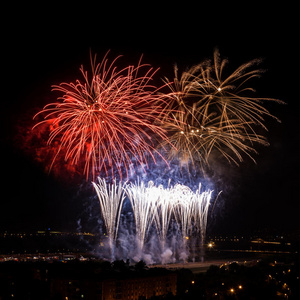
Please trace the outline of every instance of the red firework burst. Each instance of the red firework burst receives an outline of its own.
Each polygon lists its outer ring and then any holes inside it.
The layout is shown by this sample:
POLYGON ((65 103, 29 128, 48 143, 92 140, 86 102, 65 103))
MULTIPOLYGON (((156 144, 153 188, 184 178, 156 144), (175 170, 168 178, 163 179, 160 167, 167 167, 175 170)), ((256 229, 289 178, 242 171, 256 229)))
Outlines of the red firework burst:
POLYGON ((53 159, 52 165, 59 153, 64 153, 65 160, 74 165, 84 162, 84 173, 88 179, 90 172, 94 178, 97 172, 105 171, 106 174, 111 173, 114 177, 114 171, 122 178, 125 172, 127 177, 134 166, 147 167, 147 157, 151 157, 155 162, 154 153, 159 153, 155 149, 155 143, 159 140, 168 141, 164 129, 160 126, 165 112, 164 95, 157 93, 162 87, 158 88, 151 83, 156 72, 150 65, 142 64, 140 59, 136 67, 131 65, 119 70, 115 65, 120 56, 109 63, 106 54, 101 63, 96 64, 96 56, 91 59, 91 74, 84 70, 82 65, 80 69, 83 80, 77 80, 73 83, 63 83, 53 86, 53 90, 61 92, 62 96, 58 98, 58 102, 48 104, 35 116, 43 114, 45 119, 37 123, 34 127, 44 124, 49 124, 49 130, 48 145, 59 141, 59 146, 53 159))

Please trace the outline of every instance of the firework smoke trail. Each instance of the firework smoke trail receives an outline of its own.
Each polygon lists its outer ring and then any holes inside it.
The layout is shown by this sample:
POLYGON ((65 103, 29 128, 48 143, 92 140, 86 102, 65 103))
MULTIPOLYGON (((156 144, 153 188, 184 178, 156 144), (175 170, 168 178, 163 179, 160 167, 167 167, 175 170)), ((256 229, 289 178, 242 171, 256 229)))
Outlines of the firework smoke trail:
POLYGON ((108 239, 109 246, 111 254, 111 260, 113 260, 114 256, 115 242, 117 238, 118 229, 119 225, 120 215, 124 199, 125 199, 124 187, 121 183, 121 180, 118 185, 115 181, 111 184, 107 184, 105 180, 98 177, 98 183, 92 182, 97 194, 99 200, 101 211, 105 226, 108 239))
POLYGON ((186 165, 190 163, 194 169, 198 167, 202 168, 209 165, 209 160, 213 152, 217 151, 230 162, 238 164, 243 161, 243 155, 248 156, 254 161, 252 153, 256 153, 254 144, 268 145, 266 138, 256 132, 256 127, 261 127, 266 130, 264 123, 264 116, 276 118, 261 103, 268 101, 284 103, 276 99, 251 97, 248 95, 254 92, 253 88, 247 86, 248 81, 261 75, 262 71, 258 69, 249 69, 261 62, 256 59, 244 64, 239 67, 228 76, 224 78, 224 69, 228 62, 225 58, 221 61, 218 49, 214 53, 213 62, 208 60, 189 69, 179 76, 177 67, 175 67, 175 76, 172 83, 168 78, 165 79, 172 91, 170 105, 173 109, 170 117, 173 121, 173 125, 165 122, 165 128, 169 132, 171 141, 175 147, 169 151, 169 160, 176 158, 182 163, 186 165))
POLYGON ((162 119, 165 114, 166 106, 163 94, 157 92, 161 89, 154 86, 151 82, 156 72, 150 65, 142 64, 140 60, 137 66, 127 66, 119 71, 115 65, 118 57, 109 64, 106 55, 100 64, 96 64, 96 56, 91 61, 91 75, 81 66, 80 70, 83 78, 73 83, 63 83, 53 86, 53 90, 61 92, 62 96, 58 98, 58 102, 48 104, 36 116, 43 114, 45 119, 37 123, 34 127, 47 123, 51 120, 48 144, 58 141, 60 145, 52 163, 61 152, 65 154, 65 160, 74 165, 79 165, 83 160, 84 164, 84 173, 88 179, 90 169, 95 179, 95 173, 103 171, 114 178, 116 172, 121 179, 124 174, 127 178, 134 165, 138 166, 147 167, 147 160, 150 156, 155 162, 154 153, 160 155, 154 145, 159 139, 168 144, 165 132, 161 125, 162 119))

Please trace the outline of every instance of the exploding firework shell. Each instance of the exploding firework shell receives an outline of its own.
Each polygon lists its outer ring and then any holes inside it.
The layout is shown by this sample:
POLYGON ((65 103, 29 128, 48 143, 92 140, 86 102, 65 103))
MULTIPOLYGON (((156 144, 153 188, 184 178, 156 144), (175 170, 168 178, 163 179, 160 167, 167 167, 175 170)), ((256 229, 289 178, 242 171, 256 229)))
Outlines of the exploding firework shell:
POLYGON ((175 67, 175 74, 173 82, 165 79, 172 91, 170 104, 171 110, 169 117, 173 123, 168 122, 164 124, 175 147, 170 150, 168 158, 172 160, 177 159, 184 165, 191 165, 194 169, 198 167, 202 168, 208 165, 213 152, 218 152, 230 162, 238 164, 243 161, 245 155, 255 161, 252 154, 256 152, 254 144, 268 145, 266 138, 258 132, 257 127, 261 127, 266 130, 264 123, 264 116, 274 117, 279 122, 261 103, 267 101, 283 102, 275 99, 250 97, 249 94, 254 92, 253 88, 246 86, 250 79, 260 76, 262 71, 258 69, 248 70, 260 61, 254 60, 240 66, 228 76, 224 77, 224 69, 228 62, 226 59, 220 60, 219 50, 215 50, 213 61, 206 61, 191 68, 179 75, 177 67, 175 67))
POLYGON ((60 145, 54 158, 53 163, 59 154, 63 151, 66 160, 72 165, 78 165, 84 161, 84 173, 88 179, 91 170, 94 179, 96 173, 102 171, 115 177, 116 172, 121 179, 125 172, 127 178, 135 166, 147 167, 147 160, 150 158, 155 161, 154 154, 160 155, 156 149, 156 142, 163 141, 169 143, 165 131, 161 125, 166 108, 163 95, 157 92, 161 89, 153 85, 153 78, 157 71, 153 69, 150 65, 142 64, 140 60, 137 66, 129 66, 118 70, 115 64, 119 56, 109 64, 106 55, 100 64, 96 64, 96 55, 91 61, 91 75, 81 67, 82 80, 78 80, 74 83, 63 83, 53 86, 53 90, 61 92, 62 96, 58 98, 58 102, 48 104, 37 115, 43 114, 45 119, 34 126, 51 122, 48 143, 52 145, 54 141, 59 141, 60 145))

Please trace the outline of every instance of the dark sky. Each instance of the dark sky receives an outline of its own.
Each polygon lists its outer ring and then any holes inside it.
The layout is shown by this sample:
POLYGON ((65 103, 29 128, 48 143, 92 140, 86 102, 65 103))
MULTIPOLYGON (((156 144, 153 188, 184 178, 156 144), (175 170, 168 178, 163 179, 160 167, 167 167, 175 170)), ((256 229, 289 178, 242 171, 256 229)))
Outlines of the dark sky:
POLYGON ((88 210, 83 201, 79 203, 72 182, 64 183, 48 175, 16 146, 17 129, 27 117, 31 118, 34 109, 52 101, 51 85, 72 80, 78 76, 80 64, 88 64, 90 49, 101 56, 110 48, 113 56, 123 54, 132 64, 144 53, 144 61, 161 68, 161 75, 172 74, 173 63, 177 63, 184 68, 200 62, 204 59, 212 56, 214 48, 219 47, 222 56, 227 57, 234 67, 257 57, 263 58, 262 68, 267 71, 255 84, 259 96, 277 98, 285 101, 287 105, 274 104, 269 107, 270 111, 282 120, 282 125, 271 119, 267 120, 268 138, 272 146, 260 149, 256 165, 247 162, 238 168, 228 169, 223 208, 214 230, 225 229, 230 232, 262 229, 280 231, 300 230, 298 185, 300 181, 299 170, 299 107, 298 93, 299 65, 297 20, 295 15, 296 7, 287 7, 280 3, 275 7, 248 6, 244 4, 240 7, 219 6, 215 3, 203 6, 181 3, 179 7, 134 6, 100 5, 96 6, 88 5, 73 8, 57 6, 41 7, 12 7, 6 11, 12 22, 5 24, 2 45, 2 88, 3 92, 1 125, 2 129, 1 145, 3 172, 0 217, 0 230, 35 230, 50 227, 62 230, 76 227, 77 222, 88 210))

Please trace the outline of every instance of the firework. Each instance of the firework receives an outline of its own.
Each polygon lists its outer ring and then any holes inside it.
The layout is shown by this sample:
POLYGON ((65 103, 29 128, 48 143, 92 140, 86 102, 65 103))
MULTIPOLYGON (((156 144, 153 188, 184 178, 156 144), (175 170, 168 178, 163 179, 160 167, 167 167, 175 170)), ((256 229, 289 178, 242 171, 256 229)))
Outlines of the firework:
MULTIPOLYGON (((127 197, 131 205, 134 217, 135 237, 137 245, 134 252, 136 257, 142 258, 146 251, 145 245, 151 232, 151 240, 155 231, 160 244, 160 248, 156 247, 156 251, 160 251, 161 255, 157 255, 158 260, 163 259, 162 255, 167 249, 168 234, 172 234, 179 241, 181 252, 188 253, 187 246, 187 239, 194 232, 200 234, 202 247, 205 239, 206 225, 208 213, 212 192, 213 191, 209 190, 202 192, 200 183, 198 189, 195 193, 187 186, 180 184, 170 185, 170 180, 166 189, 161 185, 157 186, 151 181, 145 183, 139 180, 135 183, 125 184, 118 183, 107 184, 105 180, 98 177, 98 183, 92 182, 99 200, 101 213, 104 223, 108 239, 108 243, 111 255, 111 259, 115 259, 116 242, 118 235, 120 216, 123 209, 123 204, 127 197), (171 222, 175 222, 176 226, 171 227, 171 222)), ((128 240, 129 238, 123 236, 123 240, 128 240)))
POLYGON ((176 200, 176 205, 174 207, 174 213, 177 223, 181 229, 181 233, 184 249, 186 246, 186 242, 191 231, 192 221, 192 210, 191 201, 193 193, 191 189, 188 187, 184 185, 180 184, 176 184, 173 188, 172 190, 173 196, 177 201, 176 200))
POLYGON ((145 253, 145 245, 150 231, 152 238, 155 227, 160 246, 160 250, 162 254, 167 248, 167 239, 171 229, 170 223, 173 221, 177 224, 173 229, 175 233, 175 237, 180 239, 181 250, 185 253, 188 253, 187 246, 187 240, 195 228, 196 233, 200 233, 202 247, 205 239, 206 225, 209 207, 212 191, 201 192, 201 184, 195 193, 188 187, 181 184, 169 185, 166 189, 162 185, 156 186, 151 180, 146 184, 142 181, 138 180, 137 182, 128 184, 115 183, 107 185, 104 179, 98 178, 98 184, 93 183, 99 200, 101 212, 104 222, 108 238, 110 250, 114 259, 114 251, 118 234, 120 214, 126 195, 130 203, 133 211, 135 230, 135 234, 137 246, 136 251, 136 257, 142 258, 145 253))
POLYGON ((44 117, 33 127, 48 128, 48 142, 54 153, 51 167, 58 158, 63 156, 67 166, 83 168, 86 179, 103 173, 112 179, 112 184, 107 184, 105 180, 98 177, 98 183, 93 182, 99 201, 112 259, 116 257, 115 253, 118 236, 135 232, 135 257, 142 258, 150 241, 160 242, 155 247, 161 251, 160 258, 166 261, 164 253, 171 254, 169 237, 173 234, 174 245, 178 245, 184 255, 179 257, 185 260, 188 252, 188 239, 195 234, 200 237, 202 250, 205 239, 209 207, 212 195, 212 190, 201 191, 201 183, 195 193, 187 186, 179 183, 165 188, 161 185, 157 186, 151 180, 147 184, 138 179, 135 183, 121 184, 124 177, 128 179, 135 170, 138 175, 140 169, 145 171, 158 157, 168 166, 168 161, 203 171, 210 163, 215 154, 220 155, 229 161, 238 164, 247 156, 254 161, 253 155, 257 144, 268 145, 265 136, 259 133, 261 129, 266 130, 264 117, 276 118, 264 106, 265 102, 283 102, 269 98, 258 98, 253 96, 254 89, 248 86, 250 80, 260 76, 262 71, 254 68, 260 61, 254 60, 242 65, 227 76, 224 75, 228 61, 220 58, 219 53, 216 49, 212 60, 207 60, 180 74, 175 66, 174 79, 165 78, 164 83, 158 87, 154 83, 154 76, 158 70, 140 61, 136 66, 131 65, 119 69, 116 64, 120 56, 109 62, 106 54, 101 63, 96 63, 96 56, 91 57, 91 72, 86 71, 81 65, 80 71, 82 78, 72 83, 63 83, 53 86, 53 90, 61 94, 57 102, 46 105, 34 118, 44 117), (118 234, 121 213, 126 199, 130 202, 133 213, 132 222, 136 231, 125 230, 118 234), (156 237, 148 239, 149 235, 156 232, 156 237), (169 87, 168 93, 161 90, 165 87, 169 87))
POLYGON ((169 182, 168 186, 165 190, 162 185, 159 185, 156 189, 159 195, 156 204, 156 212, 154 220, 157 232, 160 242, 161 246, 161 250, 164 251, 165 250, 167 237, 168 232, 170 224, 174 211, 174 204, 175 204, 177 200, 172 197, 172 187, 170 187, 170 179, 169 182))
POLYGON ((117 184, 114 182, 111 184, 107 184, 105 180, 98 177, 98 183, 92 183, 96 191, 99 200, 101 211, 105 226, 112 258, 114 258, 114 250, 115 242, 117 238, 118 229, 119 225, 120 215, 124 199, 125 200, 124 187, 121 183, 117 184))
POLYGON ((220 121, 231 126, 233 120, 238 120, 240 124, 244 124, 246 132, 250 131, 256 133, 251 125, 258 125, 266 129, 264 122, 264 116, 268 116, 274 118, 279 121, 276 117, 271 114, 262 104, 263 102, 270 101, 282 102, 276 99, 268 98, 251 97, 250 95, 256 91, 251 87, 247 86, 248 81, 252 79, 260 76, 263 70, 259 69, 250 69, 260 63, 261 60, 256 59, 244 64, 239 67, 226 77, 224 74, 224 70, 228 63, 227 59, 220 59, 219 51, 215 49, 213 60, 198 65, 197 69, 198 75, 194 74, 195 78, 192 84, 194 93, 199 94, 198 105, 199 103, 199 110, 205 119, 213 112, 221 116, 220 121))
POLYGON ((142 180, 141 182, 138 182, 130 184, 126 189, 126 193, 129 199, 133 209, 136 229, 136 234, 138 243, 139 251, 142 252, 143 250, 146 236, 151 226, 157 212, 156 209, 157 201, 159 196, 153 182, 149 181, 147 187, 142 180))
POLYGON ((83 160, 84 164, 84 173, 88 179, 90 169, 94 178, 96 172, 104 171, 107 175, 109 173, 114 177, 115 171, 121 179, 125 172, 128 179, 129 172, 136 166, 147 167, 147 160, 149 156, 155 162, 154 153, 158 153, 155 147, 157 140, 168 141, 167 137, 161 123, 165 108, 163 96, 158 94, 159 89, 151 83, 156 72, 150 65, 142 64, 140 60, 137 66, 128 66, 118 71, 116 64, 118 57, 109 64, 106 54, 101 63, 96 64, 96 56, 91 61, 91 74, 84 70, 82 65, 80 69, 83 80, 78 80, 74 83, 63 83, 59 85, 53 86, 53 90, 60 92, 62 95, 57 102, 46 105, 43 110, 35 116, 43 114, 45 119, 35 125, 38 126, 47 123, 50 131, 48 145, 58 141, 59 147, 54 157, 53 162, 60 153, 64 153, 66 161, 73 165, 79 165, 83 160))
POLYGON ((192 197, 192 209, 193 213, 194 225, 198 233, 200 233, 201 237, 201 242, 202 246, 203 246, 205 239, 207 224, 208 211, 212 195, 213 190, 208 190, 204 192, 201 192, 201 184, 199 184, 199 187, 192 197))
POLYGON ((254 144, 268 145, 266 138, 262 135, 257 133, 256 127, 267 128, 264 124, 264 116, 274 117, 279 122, 261 103, 268 101, 284 102, 275 99, 251 97, 250 94, 254 92, 254 89, 246 85, 250 79, 260 76, 262 71, 258 69, 249 69, 257 64, 260 60, 254 60, 242 65, 228 76, 224 77, 224 70, 228 60, 220 60, 219 52, 215 50, 213 62, 206 61, 187 70, 179 76, 177 67, 175 67, 175 77, 172 83, 166 78, 172 91, 170 105, 173 109, 169 118, 173 119, 173 124, 165 123, 166 129, 170 135, 170 139, 175 147, 169 151, 169 159, 178 158, 181 164, 192 164, 193 168, 209 165, 209 159, 212 153, 217 151, 229 161, 233 161, 237 164, 242 161, 244 154, 254 160, 252 153, 256 152, 254 144))

